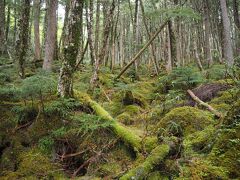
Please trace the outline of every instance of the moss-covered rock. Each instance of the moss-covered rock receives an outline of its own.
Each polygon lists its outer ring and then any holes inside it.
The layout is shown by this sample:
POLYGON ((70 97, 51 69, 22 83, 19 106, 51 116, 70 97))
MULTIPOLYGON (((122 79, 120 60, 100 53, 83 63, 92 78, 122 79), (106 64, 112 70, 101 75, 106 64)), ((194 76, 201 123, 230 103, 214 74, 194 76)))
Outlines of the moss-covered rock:
POLYGON ((182 166, 181 168, 181 172, 179 176, 179 177, 173 179, 181 180, 190 179, 228 179, 227 172, 223 167, 216 166, 210 161, 205 160, 197 158, 195 158, 190 161, 182 166))
POLYGON ((210 151, 216 137, 217 131, 215 127, 211 125, 202 130, 203 131, 197 131, 194 133, 190 134, 184 138, 183 143, 184 148, 184 152, 185 156, 194 156, 195 153, 206 153, 210 151))
POLYGON ((218 135, 216 139, 216 143, 214 145, 209 157, 210 160, 215 163, 216 166, 220 166, 226 168, 228 172, 229 178, 234 179, 240 178, 240 174, 239 170, 240 164, 240 115, 240 101, 239 101, 237 102, 236 102, 228 113, 225 119, 222 127, 220 130, 218 135))
POLYGON ((39 151, 38 150, 33 148, 29 150, 20 152, 17 158, 18 163, 16 171, 5 171, 3 174, 2 178, 5 179, 43 179, 48 178, 46 179, 53 178, 63 178, 64 176, 60 171, 58 166, 56 166, 56 163, 52 163, 49 158, 44 155, 39 151))
POLYGON ((175 134, 176 132, 176 128, 180 131, 182 131, 185 136, 189 134, 193 133, 196 131, 200 131, 202 130, 209 125, 214 123, 213 116, 208 112, 191 107, 182 107, 176 108, 167 113, 164 118, 162 118, 158 124, 158 128, 161 129, 165 129, 167 132, 171 134, 171 133, 175 134))
POLYGON ((125 112, 121 114, 116 117, 116 121, 117 120, 122 123, 126 125, 130 125, 133 124, 133 120, 130 115, 126 112, 125 112))

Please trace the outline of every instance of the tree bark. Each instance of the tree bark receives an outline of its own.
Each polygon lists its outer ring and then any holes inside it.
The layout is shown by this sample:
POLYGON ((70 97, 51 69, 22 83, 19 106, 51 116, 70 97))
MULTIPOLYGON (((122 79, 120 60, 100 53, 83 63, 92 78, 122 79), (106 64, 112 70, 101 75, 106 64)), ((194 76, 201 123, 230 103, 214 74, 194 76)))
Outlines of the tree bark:
POLYGON ((57 22, 56 13, 58 5, 58 1, 56 0, 51 0, 50 2, 49 0, 49 5, 47 11, 47 28, 45 46, 45 53, 43 65, 43 69, 49 71, 53 70, 52 69, 52 65, 54 57, 55 48, 56 44, 56 40, 57 22))
POLYGON ((213 60, 211 55, 211 51, 210 36, 211 32, 210 30, 211 26, 210 21, 210 16, 209 9, 208 0, 204 0, 204 18, 205 34, 205 45, 204 47, 205 57, 207 61, 208 67, 211 67, 213 63, 213 60))
POLYGON ((30 0, 22 0, 21 5, 21 14, 18 23, 18 28, 15 51, 16 55, 16 59, 18 63, 19 75, 21 78, 25 78, 25 70, 24 72, 25 66, 25 61, 26 55, 28 48, 28 44, 29 28, 30 10, 30 0))
POLYGON ((139 52, 134 56, 132 60, 130 60, 130 62, 124 67, 116 78, 117 79, 121 77, 125 72, 138 58, 149 46, 155 39, 158 35, 164 28, 167 24, 169 20, 166 20, 160 27, 159 29, 151 38, 139 52))
POLYGON ((5 2, 6 1, 2 0, 0 2, 0 54, 3 54, 5 49, 5 2))
POLYGON ((80 0, 73 0, 71 1, 70 2, 70 6, 68 19, 67 24, 65 31, 65 38, 63 53, 63 62, 60 71, 58 86, 58 92, 59 96, 68 98, 69 97, 73 97, 73 74, 76 67, 76 63, 79 47, 81 33, 80 35, 80 25, 82 20, 81 11, 82 13, 83 4, 84 2, 80 0))
POLYGON ((228 12, 226 2, 226 0, 220 0, 221 11, 223 23, 224 45, 223 49, 224 51, 224 57, 228 66, 228 67, 232 67, 234 63, 233 52, 231 37, 231 29, 230 20, 228 16, 228 12))
POLYGON ((36 62, 40 60, 41 58, 41 53, 40 36, 39 29, 40 13, 40 8, 41 0, 34 0, 34 5, 33 3, 34 11, 34 61, 36 62))

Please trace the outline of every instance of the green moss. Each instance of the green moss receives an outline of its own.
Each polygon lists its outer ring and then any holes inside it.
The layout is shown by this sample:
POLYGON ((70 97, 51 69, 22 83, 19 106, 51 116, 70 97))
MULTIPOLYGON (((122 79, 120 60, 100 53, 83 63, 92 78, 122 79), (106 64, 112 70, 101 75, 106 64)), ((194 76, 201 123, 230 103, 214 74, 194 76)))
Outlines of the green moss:
POLYGON ((22 177, 26 177, 45 178, 52 178, 50 177, 58 178, 63 177, 62 173, 58 170, 60 168, 51 162, 49 158, 44 155, 39 151, 36 149, 30 149, 32 150, 25 151, 20 154, 18 158, 19 163, 17 172, 21 174, 22 177))
POLYGON ((144 142, 144 146, 146 151, 149 152, 150 152, 158 145, 158 141, 157 137, 147 137, 144 142))
POLYGON ((131 117, 128 113, 125 112, 121 114, 116 117, 116 120, 126 125, 131 125, 133 123, 133 119, 131 117))
POLYGON ((179 127, 178 129, 183 132, 185 136, 189 134, 193 133, 196 131, 200 131, 202 130, 209 125, 214 123, 213 116, 208 112, 191 107, 180 107, 172 110, 168 113, 166 114, 164 118, 162 118, 158 124, 158 128, 162 128, 172 133, 177 133, 170 131, 173 129, 175 132, 175 127, 179 127))
POLYGON ((194 154, 194 152, 201 153, 205 153, 209 151, 210 150, 215 138, 216 132, 216 128, 213 126, 211 125, 207 127, 204 130, 195 132, 195 133, 190 134, 184 138, 183 144, 184 148, 184 154, 187 156, 193 156, 194 154))
POLYGON ((182 171, 179 178, 175 178, 179 180, 192 179, 228 179, 227 175, 227 171, 223 167, 215 166, 213 165, 211 161, 203 160, 198 158, 194 158, 187 164, 181 167, 182 171))
POLYGON ((75 97, 80 100, 80 101, 89 105, 95 112, 95 114, 108 121, 110 121, 112 122, 111 127, 116 134, 118 136, 126 143, 130 145, 134 148, 139 151, 141 150, 141 138, 133 133, 132 132, 131 130, 130 130, 122 124, 119 123, 115 121, 111 115, 96 102, 92 100, 91 99, 87 94, 84 94, 78 91, 75 91, 75 97))
POLYGON ((168 155, 170 148, 168 145, 164 144, 156 147, 142 164, 131 170, 125 175, 120 178, 120 180, 138 179, 144 179, 152 170, 153 172, 154 167, 160 163, 160 162, 164 160, 167 155, 168 155))
POLYGON ((126 112, 131 116, 136 116, 136 114, 140 113, 140 107, 136 105, 129 105, 124 108, 124 112, 126 112))
MULTIPOLYGON (((229 113, 224 123, 226 123, 220 131, 212 150, 210 155, 209 158, 216 166, 220 166, 225 168, 228 172, 229 178, 233 179, 238 178, 240 177, 239 167, 240 165, 240 126, 239 122, 240 122, 239 110, 235 105, 234 107, 229 113)), ((240 107, 239 105, 238 108, 240 107)))
POLYGON ((160 172, 156 171, 151 173, 147 176, 147 180, 168 180, 169 178, 162 175, 161 174, 160 172))
POLYGON ((115 175, 119 173, 120 171, 121 173, 121 167, 119 163, 117 162, 108 162, 110 163, 105 163, 102 165, 100 165, 99 171, 102 177, 103 176, 107 176, 111 174, 111 175, 115 175))

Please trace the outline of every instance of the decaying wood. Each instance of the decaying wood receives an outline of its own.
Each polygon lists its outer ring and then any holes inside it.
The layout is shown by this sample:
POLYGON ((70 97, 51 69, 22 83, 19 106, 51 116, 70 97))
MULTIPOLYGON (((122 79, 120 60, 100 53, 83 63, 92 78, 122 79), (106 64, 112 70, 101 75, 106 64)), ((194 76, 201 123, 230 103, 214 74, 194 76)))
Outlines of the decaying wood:
POLYGON ((198 103, 200 105, 206 108, 215 115, 220 118, 224 117, 222 113, 218 112, 218 111, 208 104, 199 99, 191 90, 187 90, 188 94, 192 97, 192 99, 198 103))

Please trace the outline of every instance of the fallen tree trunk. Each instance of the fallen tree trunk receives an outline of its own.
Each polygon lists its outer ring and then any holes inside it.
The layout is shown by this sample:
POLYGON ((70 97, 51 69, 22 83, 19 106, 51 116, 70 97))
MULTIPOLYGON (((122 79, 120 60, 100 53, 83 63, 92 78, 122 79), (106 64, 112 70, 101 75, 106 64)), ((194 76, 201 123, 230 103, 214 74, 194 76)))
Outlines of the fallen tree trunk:
POLYGON ((169 21, 169 19, 167 20, 161 25, 159 29, 151 38, 146 44, 133 58, 122 70, 116 78, 116 79, 120 78, 125 71, 136 61, 149 46, 151 44, 161 31, 162 31, 169 21))
POLYGON ((187 90, 187 91, 193 100, 197 102, 198 103, 200 103, 198 104, 206 108, 215 115, 220 118, 223 118, 224 116, 224 115, 213 108, 213 107, 199 99, 191 90, 187 90))
POLYGON ((162 162, 166 157, 169 153, 170 149, 170 146, 166 144, 162 144, 162 145, 157 146, 146 159, 144 162, 135 168, 131 170, 126 174, 119 179, 121 180, 138 179, 144 179, 154 168, 156 166, 162 162))
POLYGON ((131 130, 126 127, 122 124, 114 120, 114 118, 104 109, 96 102, 91 99, 88 95, 75 90, 74 92, 75 98, 88 105, 95 111, 96 115, 97 115, 104 119, 108 121, 112 121, 111 127, 115 134, 120 137, 123 142, 131 146, 136 152, 140 152, 142 151, 142 147, 141 145, 142 139, 131 131, 131 130))

